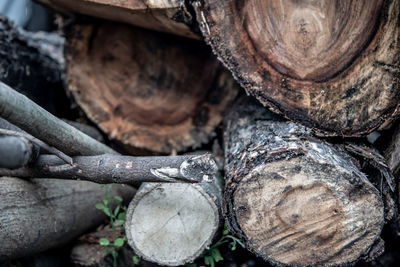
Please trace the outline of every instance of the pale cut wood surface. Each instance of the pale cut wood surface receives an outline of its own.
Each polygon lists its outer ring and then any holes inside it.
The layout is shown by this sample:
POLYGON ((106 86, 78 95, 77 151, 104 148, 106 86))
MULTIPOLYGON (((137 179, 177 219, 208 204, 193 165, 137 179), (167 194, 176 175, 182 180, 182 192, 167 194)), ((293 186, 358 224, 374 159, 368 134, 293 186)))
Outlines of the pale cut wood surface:
POLYGON ((181 265, 194 261, 212 242, 221 224, 222 218, 220 214, 220 206, 221 190, 214 184, 175 184, 171 185, 155 183, 147 183, 142 185, 137 194, 128 207, 127 217, 125 227, 129 245, 134 249, 135 253, 144 259, 162 265, 174 266, 181 265))

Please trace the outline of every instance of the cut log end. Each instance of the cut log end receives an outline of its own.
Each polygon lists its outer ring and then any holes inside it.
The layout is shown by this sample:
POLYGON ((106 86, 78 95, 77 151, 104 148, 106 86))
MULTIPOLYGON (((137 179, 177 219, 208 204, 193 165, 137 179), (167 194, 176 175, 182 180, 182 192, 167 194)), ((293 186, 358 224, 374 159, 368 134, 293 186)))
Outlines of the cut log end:
POLYGON ((199 185, 187 184, 145 184, 140 189, 128 208, 127 217, 125 228, 129 244, 137 254, 147 260, 162 265, 176 266, 191 262, 197 258, 210 244, 220 225, 220 217, 216 197, 208 193, 204 188, 199 185))
POLYGON ((345 150, 312 137, 304 127, 287 121, 272 121, 269 113, 262 106, 257 105, 248 98, 243 98, 235 103, 235 108, 228 114, 224 133, 226 182, 223 208, 226 214, 228 227, 246 242, 247 247, 250 251, 276 265, 301 266, 338 266, 353 263, 367 255, 370 248, 379 237, 385 221, 383 200, 380 193, 360 170, 354 159, 345 150))
POLYGON ((275 111, 315 129, 320 135, 357 136, 366 134, 377 128, 390 122, 397 113, 396 108, 399 104, 400 42, 400 28, 398 22, 399 1, 260 1, 256 0, 238 1, 199 0, 193 3, 203 35, 221 60, 232 72, 235 77, 245 89, 262 103, 275 111))
POLYGON ((92 120, 109 136, 125 145, 128 150, 140 149, 162 153, 170 153, 174 151, 182 151, 192 146, 196 147, 207 141, 216 126, 221 122, 223 111, 235 96, 237 91, 233 89, 234 82, 229 73, 225 72, 207 48, 198 42, 156 33, 108 22, 103 22, 97 25, 77 25, 67 36, 67 61, 68 85, 78 103, 92 120))
POLYGON ((231 205, 235 208, 229 218, 237 223, 250 249, 259 255, 274 263, 281 263, 294 266, 304 266, 318 264, 335 265, 353 262, 359 259, 368 249, 379 236, 384 221, 383 216, 383 206, 379 193, 370 183, 333 165, 322 164, 304 156, 260 165, 243 178, 232 195, 231 205))

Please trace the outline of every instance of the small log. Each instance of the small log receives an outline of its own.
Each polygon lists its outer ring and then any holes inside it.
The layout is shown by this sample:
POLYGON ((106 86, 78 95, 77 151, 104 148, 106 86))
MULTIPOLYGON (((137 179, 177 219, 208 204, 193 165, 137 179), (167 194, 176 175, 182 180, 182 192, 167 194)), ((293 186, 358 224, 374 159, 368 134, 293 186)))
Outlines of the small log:
POLYGON ((19 92, 27 96, 39 105, 54 114, 62 112, 67 106, 66 101, 60 101, 66 97, 63 86, 64 63, 62 54, 64 39, 54 34, 44 33, 32 33, 20 30, 4 17, 0 15, 0 81, 5 83, 12 87, 19 92))
POLYGON ((15 169, 20 168, 25 166, 29 163, 34 161, 37 158, 39 150, 35 150, 35 148, 26 138, 14 136, 0 136, 0 168, 15 169))
MULTIPOLYGON (((104 190, 96 184, 88 182, 68 181, 48 179, 34 179, 27 181, 16 178, 0 177, 0 219, 1 223, 0 232, 0 261, 8 259, 31 255, 53 247, 62 245, 78 237, 91 228, 97 226, 105 219, 105 215, 94 208, 96 203, 100 202, 104 197, 104 190)), ((118 195, 129 200, 134 194, 135 190, 128 186, 111 187, 110 191, 112 196, 118 195)))
POLYGON ((82 107, 89 118, 112 139, 122 143, 130 153, 144 152, 170 153, 174 151, 183 151, 192 147, 197 147, 208 141, 215 128, 221 121, 226 108, 237 94, 236 84, 229 73, 223 68, 205 45, 196 41, 130 27, 125 25, 102 21, 97 24, 82 24, 76 25, 66 32, 67 44, 66 50, 68 86, 78 104, 82 107))
POLYGON ((310 136, 310 132, 303 127, 287 121, 273 121, 270 114, 261 106, 247 99, 242 99, 227 117, 224 137, 225 145, 225 169, 227 180, 224 196, 224 208, 229 229, 242 238, 249 250, 273 264, 279 265, 300 266, 322 265, 327 266, 353 263, 368 253, 369 249, 379 238, 384 222, 384 206, 379 192, 355 164, 355 160, 345 151, 310 136))
POLYGON ((103 154, 96 156, 78 156, 73 158, 74 165, 67 164, 62 160, 55 156, 51 155, 42 155, 32 164, 19 169, 14 170, 0 169, 0 176, 10 176, 24 178, 33 178, 37 177, 66 179, 91 181, 97 183, 105 184, 114 183, 137 185, 142 182, 177 182, 184 183, 211 182, 217 170, 216 164, 211 154, 198 155, 170 156, 156 156, 137 157, 103 154))
POLYGON ((196 25, 191 13, 186 5, 185 0, 132 0, 128 1, 120 0, 71 0, 67 1, 63 0, 36 0, 36 1, 63 13, 67 13, 71 12, 122 22, 136 26, 159 31, 175 34, 190 38, 200 39, 201 35, 196 25))
POLYGON ((318 135, 347 136, 358 136, 367 134, 375 129, 384 127, 398 115, 400 100, 400 29, 399 16, 400 0, 320 1, 225 0, 199 0, 194 2, 195 11, 203 34, 219 58, 249 94, 253 95, 264 105, 276 112, 316 130, 318 135))
POLYGON ((69 155, 92 155, 108 153, 113 154, 117 154, 112 149, 97 141, 78 130, 72 126, 54 116, 33 102, 23 95, 17 92, 5 84, 0 81, 0 117, 19 127, 35 137, 69 155))
POLYGON ((129 244, 137 255, 146 260, 161 265, 175 266, 193 262, 196 258, 202 254, 204 250, 210 246, 218 230, 222 223, 222 217, 220 214, 220 206, 221 190, 217 184, 174 184, 144 183, 139 189, 137 194, 130 204, 128 208, 125 226, 126 235, 129 244))

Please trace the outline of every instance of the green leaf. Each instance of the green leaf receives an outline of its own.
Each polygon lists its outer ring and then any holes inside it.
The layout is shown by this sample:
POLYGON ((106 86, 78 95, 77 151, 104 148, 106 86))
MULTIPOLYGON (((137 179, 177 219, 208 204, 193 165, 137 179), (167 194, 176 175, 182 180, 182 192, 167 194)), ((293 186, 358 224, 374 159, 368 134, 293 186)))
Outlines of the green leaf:
POLYGON ((104 206, 108 206, 109 202, 107 199, 103 199, 102 202, 104 206))
POLYGON ((122 238, 118 238, 114 240, 114 244, 112 244, 116 247, 122 247, 124 244, 124 239, 122 238))
POLYGON ((100 238, 99 243, 101 246, 106 246, 110 245, 110 241, 106 238, 100 238))
POLYGON ((233 241, 229 244, 231 245, 231 249, 232 251, 236 250, 236 243, 237 245, 236 241, 233 241))
POLYGON ((117 218, 118 220, 122 220, 125 221, 126 215, 126 213, 124 212, 122 212, 118 214, 117 218))
POLYGON ((104 210, 105 206, 101 203, 98 203, 95 205, 96 209, 103 210, 104 210))
POLYGON ((214 260, 212 256, 205 256, 204 258, 204 262, 206 265, 210 265, 212 267, 216 266, 215 265, 215 264, 214 260))
POLYGON ((132 257, 133 265, 138 265, 139 264, 139 260, 138 256, 135 255, 132 257))
POLYGON ((229 234, 229 230, 226 228, 224 228, 223 233, 224 236, 229 234))
POLYGON ((114 200, 118 202, 122 202, 123 200, 120 196, 116 196, 115 195, 114 200))
POLYGON ((117 216, 120 210, 120 206, 119 205, 115 208, 114 212, 114 216, 117 216))
POLYGON ((112 217, 112 215, 110 209, 107 207, 106 206, 103 210, 103 211, 107 216, 112 217))
POLYGON ((223 257, 222 257, 220 252, 218 248, 215 248, 211 250, 211 256, 214 258, 215 262, 218 262, 223 260, 223 257))

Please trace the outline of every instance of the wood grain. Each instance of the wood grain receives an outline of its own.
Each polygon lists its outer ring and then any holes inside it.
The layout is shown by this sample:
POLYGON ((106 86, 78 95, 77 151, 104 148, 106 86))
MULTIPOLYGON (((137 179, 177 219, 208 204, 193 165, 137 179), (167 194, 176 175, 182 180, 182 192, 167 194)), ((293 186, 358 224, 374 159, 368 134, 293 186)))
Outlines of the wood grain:
POLYGON ((232 77, 219 63, 206 46, 199 42, 130 27, 105 21, 95 25, 76 25, 67 36, 67 64, 68 86, 78 103, 90 118, 111 138, 123 144, 129 151, 134 152, 139 149, 161 153, 169 153, 173 151, 182 151, 191 147, 197 147, 208 140, 217 125, 221 122, 224 111, 237 93, 236 85, 232 77))
POLYGON ((353 158, 345 151, 311 137, 309 132, 303 127, 287 121, 274 121, 264 108, 248 100, 242 100, 228 116, 225 134, 225 168, 227 179, 224 196, 224 207, 229 228, 246 242, 247 248, 266 260, 276 265, 305 266, 321 265, 326 266, 341 265, 355 262, 368 252, 370 248, 379 237, 384 223, 384 206, 379 192, 358 168, 353 158))
POLYGON ((400 30, 399 17, 400 1, 289 1, 233 1, 201 0, 194 3, 196 13, 202 32, 206 39, 225 66, 230 69, 235 77, 246 91, 272 110, 312 128, 321 135, 358 136, 366 134, 377 128, 384 126, 397 116, 400 96, 399 84, 400 62, 400 30))

